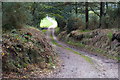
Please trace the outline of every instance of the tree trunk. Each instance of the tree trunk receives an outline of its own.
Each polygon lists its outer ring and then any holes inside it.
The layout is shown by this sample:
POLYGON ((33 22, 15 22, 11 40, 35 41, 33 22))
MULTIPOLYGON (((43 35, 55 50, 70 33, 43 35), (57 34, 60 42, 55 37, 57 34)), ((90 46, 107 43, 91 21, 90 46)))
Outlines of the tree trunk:
POLYGON ((97 28, 101 28, 102 20, 102 18, 104 14, 104 5, 105 7, 104 2, 101 2, 100 5, 100 20, 99 27, 97 28))
MULTIPOLYGON (((117 9, 118 13, 117 11, 118 15, 119 16, 120 16, 119 12, 120 14, 120 2, 118 2, 117 5, 118 11, 117 9)), ((120 25, 118 24, 120 24, 118 20, 117 27, 120 28, 120 25)))
POLYGON ((108 8, 108 2, 105 3, 106 8, 105 6, 105 11, 104 15, 106 16, 108 8))
POLYGON ((35 20, 36 18, 36 12, 35 14, 37 7, 37 3, 35 1, 33 4, 32 16, 33 14, 33 25, 36 26, 35 20))
POLYGON ((108 9, 108 2, 106 2, 106 9, 108 9))
POLYGON ((35 13, 36 7, 36 2, 34 2, 33 5, 32 15, 36 14, 35 13))
POLYGON ((85 5, 85 11, 86 23, 86 28, 84 29, 88 29, 89 21, 89 15, 88 6, 88 2, 86 2, 85 5))
POLYGON ((76 1, 75 5, 76 3, 75 7, 75 11, 77 17, 78 9, 78 5, 76 1))

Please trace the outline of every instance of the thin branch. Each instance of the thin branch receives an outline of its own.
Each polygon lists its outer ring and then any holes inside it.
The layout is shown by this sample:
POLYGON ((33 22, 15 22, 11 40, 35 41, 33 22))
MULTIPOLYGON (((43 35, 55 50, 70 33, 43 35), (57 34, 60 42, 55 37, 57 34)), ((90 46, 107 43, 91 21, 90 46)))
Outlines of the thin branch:
POLYGON ((100 14, 96 12, 95 11, 95 10, 90 7, 90 8, 96 15, 100 17, 100 14))

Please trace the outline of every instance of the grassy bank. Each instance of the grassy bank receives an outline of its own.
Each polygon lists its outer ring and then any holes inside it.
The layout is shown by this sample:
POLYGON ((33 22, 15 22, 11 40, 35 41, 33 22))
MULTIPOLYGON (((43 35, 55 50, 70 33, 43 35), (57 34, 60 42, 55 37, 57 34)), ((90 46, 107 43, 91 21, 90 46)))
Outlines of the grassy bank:
MULTIPOLYGON (((4 33, 2 34, 3 38, 3 42, 2 49, 3 49, 2 54, 2 62, 3 68, 2 66, 3 73, 3 77, 4 77, 8 76, 12 78, 13 77, 17 78, 19 77, 21 78, 24 74, 26 77, 30 77, 30 73, 35 71, 34 68, 39 68, 42 73, 44 69, 49 70, 53 70, 56 65, 56 54, 52 48, 52 47, 48 42, 44 35, 38 29, 31 27, 24 27, 26 28, 19 29, 15 29, 6 33, 4 33), (14 73, 15 75, 12 74, 14 73)), ((37 74, 33 74, 31 75, 35 75, 37 74)), ((40 74, 42 74, 41 72, 40 74)))
POLYGON ((70 40, 71 41, 66 41, 67 44, 74 46, 79 48, 84 49, 91 52, 95 53, 96 55, 103 56, 107 58, 116 60, 120 60, 120 57, 118 57, 120 56, 116 57, 106 54, 108 53, 104 50, 103 49, 92 46, 83 44, 81 42, 70 40))

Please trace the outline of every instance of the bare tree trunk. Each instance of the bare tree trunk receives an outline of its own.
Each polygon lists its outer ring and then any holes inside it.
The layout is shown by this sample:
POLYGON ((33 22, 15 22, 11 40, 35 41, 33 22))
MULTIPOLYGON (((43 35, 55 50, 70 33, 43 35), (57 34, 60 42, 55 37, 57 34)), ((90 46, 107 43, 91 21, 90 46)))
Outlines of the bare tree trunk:
MULTIPOLYGON (((117 9, 118 13, 117 11, 118 15, 119 16, 120 16, 119 12, 120 14, 120 2, 118 2, 117 5, 118 11, 117 9)), ((120 24, 118 20, 117 27, 120 28, 120 25, 118 24, 120 24)))
POLYGON ((85 10, 86 22, 86 28, 84 29, 88 29, 89 21, 89 15, 88 6, 88 2, 86 2, 85 5, 85 10))
POLYGON ((104 14, 104 5, 105 7, 104 2, 101 2, 100 5, 100 23, 98 28, 101 28, 102 22, 102 18, 104 14))
POLYGON ((76 1, 75 5, 76 3, 75 7, 75 11, 77 17, 78 9, 78 5, 76 1))

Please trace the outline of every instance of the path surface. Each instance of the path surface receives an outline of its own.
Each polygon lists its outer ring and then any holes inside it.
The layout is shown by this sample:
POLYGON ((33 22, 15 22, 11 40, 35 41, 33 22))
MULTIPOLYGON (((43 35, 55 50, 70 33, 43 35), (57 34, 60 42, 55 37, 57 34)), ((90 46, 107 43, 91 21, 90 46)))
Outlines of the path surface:
POLYGON ((50 39, 50 34, 52 34, 53 37, 55 41, 55 39, 58 44, 61 45, 62 47, 60 47, 56 45, 53 45, 54 48, 54 47, 57 53, 60 53, 58 54, 60 56, 60 59, 62 61, 61 68, 52 74, 51 76, 48 76, 53 78, 118 78, 118 63, 114 62, 110 60, 104 60, 104 59, 99 58, 97 56, 94 56, 93 55, 91 56, 89 55, 89 53, 81 52, 82 51, 76 50, 77 49, 71 48, 65 44, 57 40, 57 38, 54 36, 54 29, 48 29, 47 34, 48 35, 48 39, 50 39), (79 52, 79 53, 82 53, 83 55, 90 57, 92 59, 92 64, 84 59, 83 57, 80 56, 81 55, 75 54, 73 51, 79 52), (71 50, 68 50, 66 48, 70 48, 71 50), (73 51, 70 51, 73 50, 73 51))
POLYGON ((74 48, 72 48, 66 45, 66 44, 59 41, 57 39, 55 36, 54 31, 54 26, 55 28, 54 24, 56 24, 50 19, 49 19, 53 24, 53 25, 49 27, 47 33, 47 37, 49 41, 51 40, 51 34, 53 38, 60 46, 54 45, 50 42, 51 43, 55 50, 58 54, 60 58, 61 62, 62 60, 61 67, 61 68, 57 70, 50 76, 47 77, 54 78, 118 78, 118 63, 114 62, 115 61, 107 60, 103 59, 96 56, 91 55, 88 53, 80 51, 74 48), (92 60, 92 63, 89 62, 84 58, 80 55, 73 53, 76 52, 77 52, 82 54, 88 57, 92 60), (69 48, 71 50, 69 50, 65 48, 69 48))

